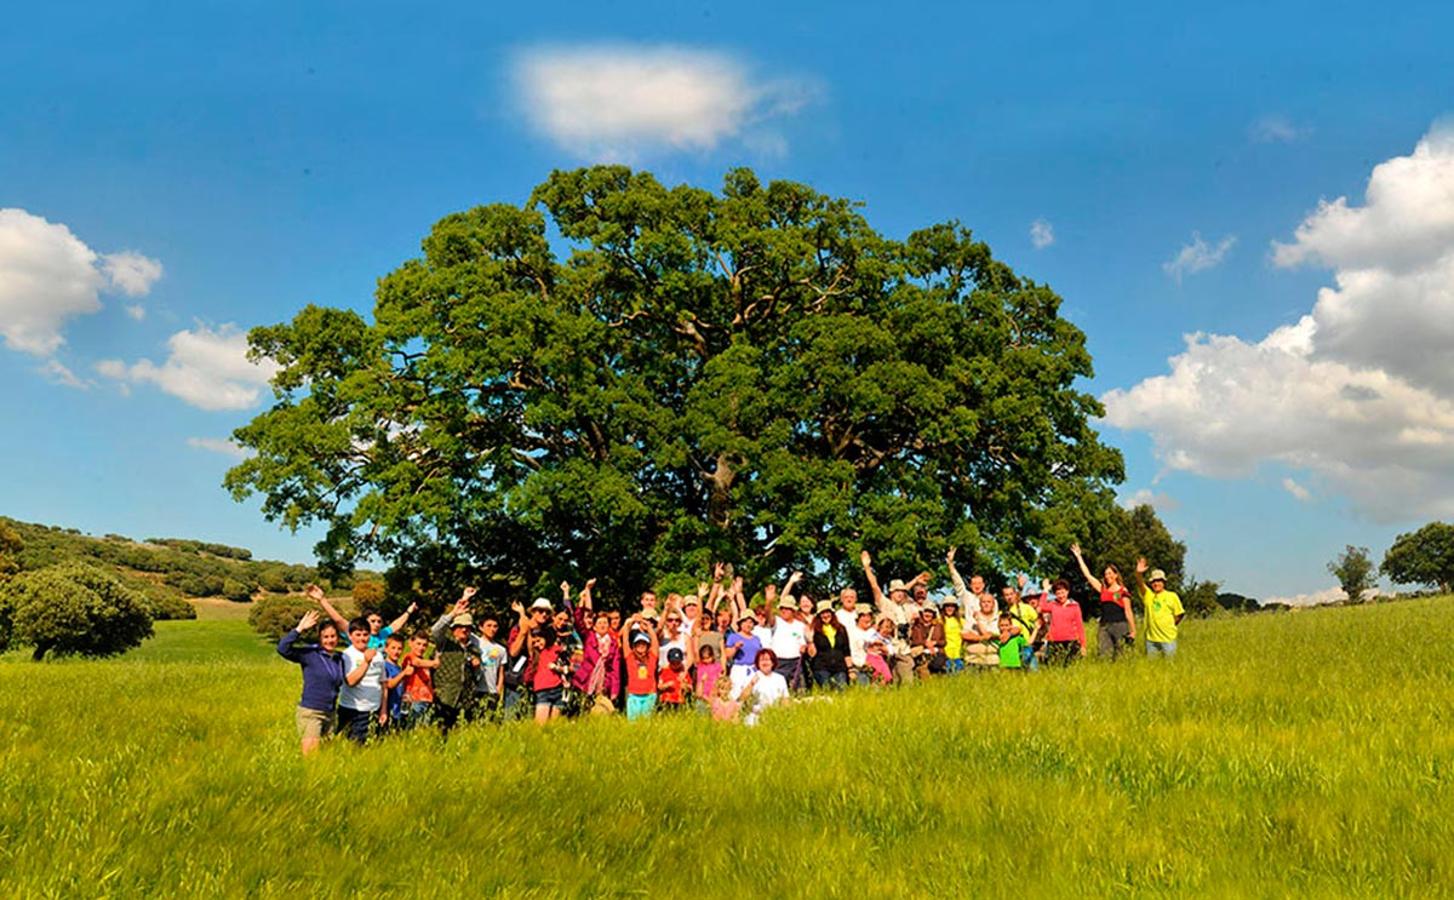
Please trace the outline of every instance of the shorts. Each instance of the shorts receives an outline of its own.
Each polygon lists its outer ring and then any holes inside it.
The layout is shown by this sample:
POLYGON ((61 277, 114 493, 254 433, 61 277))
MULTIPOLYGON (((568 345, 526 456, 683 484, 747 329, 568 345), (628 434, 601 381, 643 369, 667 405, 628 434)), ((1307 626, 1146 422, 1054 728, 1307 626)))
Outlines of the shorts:
POLYGON ((654 692, 650 694, 628 694, 626 702, 626 714, 628 720, 633 720, 651 715, 656 705, 657 696, 654 692))
POLYGON ((556 709, 564 709, 565 705, 563 686, 556 687, 539 690, 534 693, 534 704, 536 708, 544 707, 556 709))
POLYGON ((300 706, 296 708, 295 719, 297 729, 300 740, 320 740, 330 735, 334 729, 334 717, 332 711, 316 710, 300 706))

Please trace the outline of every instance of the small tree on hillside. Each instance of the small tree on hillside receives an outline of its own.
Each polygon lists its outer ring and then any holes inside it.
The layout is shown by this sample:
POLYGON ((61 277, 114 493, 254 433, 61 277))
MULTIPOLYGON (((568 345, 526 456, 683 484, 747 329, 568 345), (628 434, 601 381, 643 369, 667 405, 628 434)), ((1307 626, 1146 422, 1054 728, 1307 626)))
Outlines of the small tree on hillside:
POLYGON ((13 642, 33 646, 33 659, 40 660, 48 653, 63 655, 105 656, 124 653, 152 635, 152 620, 146 598, 99 569, 81 563, 66 563, 40 570, 24 573, 9 581, 0 592, 0 628, 5 628, 0 643, 13 642))
POLYGON ((1340 585, 1350 602, 1361 602, 1366 591, 1374 586, 1374 566, 1367 548, 1347 545, 1344 551, 1328 564, 1328 569, 1339 581, 1340 585))
POLYGON ((23 548, 21 539, 16 531, 3 522, 0 522, 0 581, 14 574, 19 570, 18 557, 23 548))
POLYGON ((1383 573, 1394 582, 1401 584, 1436 584, 1442 592, 1449 592, 1454 584, 1454 526, 1440 522, 1433 522, 1412 533, 1399 535, 1384 557, 1381 567, 1383 573))
POLYGON ((1215 581, 1203 581, 1189 576, 1179 592, 1186 615, 1198 618, 1210 616, 1222 610, 1217 598, 1220 591, 1220 583, 1215 581))

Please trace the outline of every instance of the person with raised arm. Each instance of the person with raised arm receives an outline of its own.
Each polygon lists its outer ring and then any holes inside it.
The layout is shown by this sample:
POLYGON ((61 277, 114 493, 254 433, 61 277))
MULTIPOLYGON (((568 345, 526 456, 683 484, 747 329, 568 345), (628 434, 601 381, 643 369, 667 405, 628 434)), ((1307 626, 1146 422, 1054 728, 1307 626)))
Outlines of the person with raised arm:
POLYGON ((299 638, 319 624, 319 613, 309 609, 293 629, 283 635, 276 648, 280 656, 300 666, 302 671, 302 692, 295 717, 302 755, 306 756, 316 751, 322 740, 332 734, 337 698, 345 677, 345 662, 337 649, 340 631, 332 621, 325 622, 319 627, 318 644, 298 644, 299 638))
MULTIPOLYGON (((368 609, 362 610, 359 617, 368 623, 369 633, 367 648, 382 649, 388 637, 406 625, 410 616, 417 610, 417 603, 410 603, 403 613, 391 622, 385 625, 381 614, 374 610, 368 609)), ((305 587, 305 594, 311 599, 318 603, 342 633, 347 631, 349 622, 330 602, 322 588, 315 584, 310 584, 305 587)))
POLYGON ((626 713, 628 721, 651 716, 657 701, 658 642, 656 630, 640 612, 632 616, 623 626, 620 640, 626 668, 626 713))
POLYGON ((1160 569, 1150 570, 1149 579, 1144 579, 1148 566, 1145 558, 1138 558, 1136 565, 1136 575, 1138 587, 1141 592, 1146 620, 1146 651, 1148 656, 1172 657, 1176 652, 1179 626, 1186 613, 1178 594, 1166 589, 1166 574, 1160 569))
POLYGON ((927 585, 930 575, 926 572, 922 572, 912 581, 908 583, 895 579, 890 583, 888 595, 884 593, 872 567, 872 557, 869 551, 864 549, 859 556, 874 598, 875 605, 881 615, 887 615, 892 619, 900 636, 907 638, 908 628, 918 611, 910 599, 910 592, 919 585, 927 585))
POLYGON ((1097 579, 1091 572, 1078 543, 1072 543, 1070 550, 1087 582, 1099 595, 1098 655, 1118 658, 1124 648, 1134 645, 1136 634, 1136 623, 1131 594, 1122 579, 1119 571, 1112 563, 1105 566, 1102 579, 1097 579))
POLYGON ((804 575, 801 571, 794 571, 784 586, 776 618, 772 626, 772 635, 770 645, 776 661, 776 672, 782 676, 792 690, 800 690, 804 687, 802 658, 808 643, 808 625, 799 619, 799 611, 792 591, 804 575))
POLYGON ((440 726, 442 735, 447 736, 456 724, 466 704, 473 700, 474 685, 481 663, 478 647, 471 633, 474 625, 473 617, 470 612, 471 600, 478 590, 473 587, 465 587, 455 605, 440 616, 431 628, 431 637, 435 645, 435 657, 439 663, 434 672, 434 719, 440 726))
POLYGON ((582 646, 582 659, 573 676, 572 686, 584 696, 583 708, 589 711, 604 713, 614 712, 619 702, 621 670, 621 655, 618 639, 611 631, 608 615, 594 611, 593 589, 596 579, 590 578, 580 593, 576 612, 577 626, 584 635, 582 646))

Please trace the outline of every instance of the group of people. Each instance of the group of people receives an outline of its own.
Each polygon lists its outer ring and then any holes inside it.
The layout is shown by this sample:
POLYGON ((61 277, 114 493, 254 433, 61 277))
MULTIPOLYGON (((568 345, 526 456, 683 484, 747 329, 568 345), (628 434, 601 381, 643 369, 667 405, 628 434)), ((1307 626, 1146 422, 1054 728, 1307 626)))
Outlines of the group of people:
MULTIPOLYGON (((428 628, 404 634, 415 605, 387 625, 376 611, 347 620, 316 585, 306 591, 323 612, 309 611, 277 644, 278 653, 301 667, 304 682, 296 722, 305 755, 333 732, 362 743, 386 731, 430 724, 446 734, 462 720, 525 717, 542 722, 564 715, 624 713, 628 719, 698 711, 715 719, 756 724, 765 711, 807 690, 835 691, 853 685, 894 684, 970 670, 1026 671, 1044 665, 1068 665, 1087 654, 1083 611, 1064 579, 1033 586, 1023 574, 993 595, 981 575, 960 576, 952 547, 946 558, 952 589, 936 601, 929 595, 930 572, 882 587, 867 550, 860 557, 873 602, 862 602, 853 586, 818 601, 799 588, 804 573, 793 572, 781 590, 769 583, 756 606, 729 565, 718 564, 693 595, 643 593, 635 611, 597 610, 591 578, 578 593, 562 582, 559 607, 544 598, 512 603, 513 620, 485 611, 474 613, 472 587, 428 628), (316 626, 317 643, 300 642, 316 626)), ((1099 655, 1115 658, 1133 646, 1139 629, 1132 594, 1114 565, 1095 577, 1076 544, 1072 555, 1091 589, 1099 594, 1099 655)), ((1135 573, 1147 654, 1172 656, 1184 610, 1162 571, 1139 559, 1135 573)))

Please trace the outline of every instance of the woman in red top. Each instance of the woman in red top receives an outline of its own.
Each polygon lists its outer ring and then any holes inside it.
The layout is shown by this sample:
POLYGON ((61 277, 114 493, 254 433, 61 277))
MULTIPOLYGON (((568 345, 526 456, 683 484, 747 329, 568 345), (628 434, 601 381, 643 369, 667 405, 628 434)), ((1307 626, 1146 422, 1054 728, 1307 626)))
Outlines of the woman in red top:
POLYGON ((1059 579, 1052 584, 1053 599, 1047 599, 1042 603, 1041 612, 1048 618, 1046 662, 1067 665, 1084 655, 1085 635, 1081 609, 1078 603, 1070 598, 1070 585, 1063 579, 1059 579))
POLYGON ((545 722, 562 715, 565 706, 564 691, 564 675, 568 672, 569 660, 563 644, 557 640, 554 630, 547 628, 530 637, 529 644, 533 673, 531 684, 534 694, 535 721, 545 722))
POLYGON ((1136 633, 1136 623, 1131 601, 1131 595, 1124 583, 1117 568, 1109 564, 1105 567, 1102 581, 1093 576, 1084 560, 1078 544, 1072 544, 1070 549, 1087 581, 1100 595, 1100 625, 1098 631, 1098 655, 1116 658, 1126 646, 1134 645, 1136 633))

